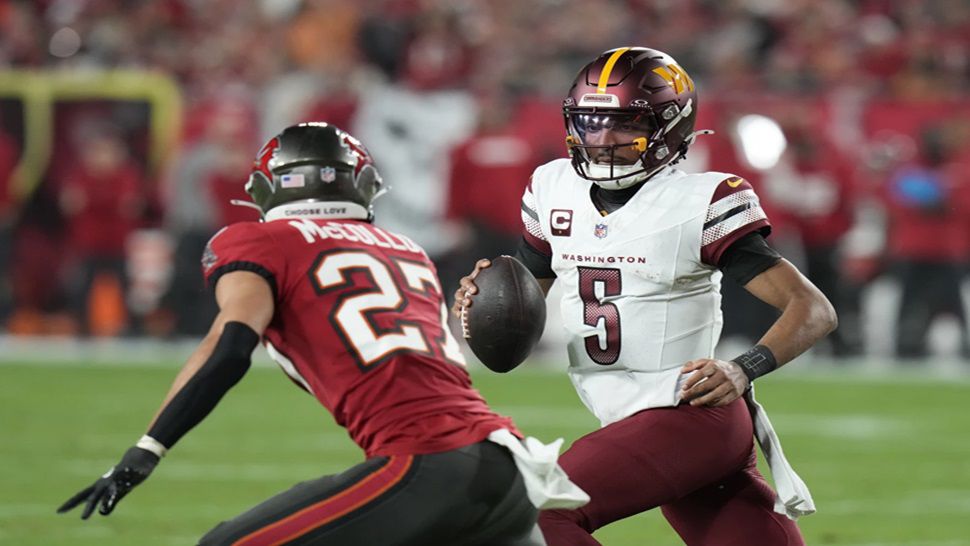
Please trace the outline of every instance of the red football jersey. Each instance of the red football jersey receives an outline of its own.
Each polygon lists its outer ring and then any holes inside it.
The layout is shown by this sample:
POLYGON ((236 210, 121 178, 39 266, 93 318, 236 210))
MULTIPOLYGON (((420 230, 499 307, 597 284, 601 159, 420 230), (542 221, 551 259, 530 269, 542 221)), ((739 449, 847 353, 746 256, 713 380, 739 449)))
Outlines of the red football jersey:
POLYGON ((369 456, 433 453, 479 442, 495 429, 508 428, 517 433, 510 419, 493 413, 471 384, 459 346, 446 325, 447 312, 434 266, 420 247, 405 237, 357 220, 281 219, 264 223, 244 222, 226 227, 212 238, 203 257, 203 269, 211 286, 225 273, 238 270, 254 271, 267 279, 275 295, 275 314, 262 339, 269 353, 295 382, 315 396, 369 456))

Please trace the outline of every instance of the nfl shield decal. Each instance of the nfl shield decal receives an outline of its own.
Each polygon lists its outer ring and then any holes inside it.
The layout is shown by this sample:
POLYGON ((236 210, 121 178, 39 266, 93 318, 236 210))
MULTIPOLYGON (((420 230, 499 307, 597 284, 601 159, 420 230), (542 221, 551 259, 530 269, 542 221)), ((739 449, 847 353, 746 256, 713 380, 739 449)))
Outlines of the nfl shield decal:
POLYGON ((330 183, 335 181, 336 177, 336 173, 334 167, 322 167, 320 170, 320 178, 322 182, 326 183, 330 183))
POLYGON ((597 223, 594 228, 594 235, 598 238, 602 239, 606 237, 608 233, 608 227, 606 223, 597 223))

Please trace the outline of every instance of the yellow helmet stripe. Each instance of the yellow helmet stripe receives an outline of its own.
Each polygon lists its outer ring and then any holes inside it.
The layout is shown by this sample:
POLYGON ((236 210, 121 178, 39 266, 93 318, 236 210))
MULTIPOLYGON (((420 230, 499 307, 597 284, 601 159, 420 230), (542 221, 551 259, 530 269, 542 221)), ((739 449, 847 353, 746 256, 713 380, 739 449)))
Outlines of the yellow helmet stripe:
POLYGON ((688 91, 694 91, 694 85, 692 81, 686 72, 683 68, 676 64, 672 64, 668 67, 680 76, 680 78, 686 85, 688 91))
POLYGON ((652 70, 660 76, 670 85, 674 88, 675 93, 679 94, 685 91, 694 91, 694 83, 684 70, 678 64, 670 64, 665 67, 657 67, 652 70))
POLYGON ((624 47, 616 50, 607 61, 602 70, 597 85, 597 94, 605 94, 610 75, 614 66, 621 56, 631 48, 629 47, 624 47))
POLYGON ((656 67, 652 71, 662 77, 669 85, 674 86, 674 75, 668 68, 664 67, 656 67))

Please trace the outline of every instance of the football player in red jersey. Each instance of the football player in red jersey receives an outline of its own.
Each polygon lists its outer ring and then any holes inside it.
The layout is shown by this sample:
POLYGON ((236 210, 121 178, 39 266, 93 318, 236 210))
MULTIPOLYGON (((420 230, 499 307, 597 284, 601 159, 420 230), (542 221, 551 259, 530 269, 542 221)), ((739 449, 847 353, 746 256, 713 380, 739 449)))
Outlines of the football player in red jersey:
POLYGON ((434 267, 422 249, 406 237, 372 225, 372 202, 384 189, 367 150, 352 136, 325 122, 291 126, 269 141, 259 153, 246 188, 264 221, 232 224, 213 236, 201 261, 221 310, 206 337, 181 371, 145 436, 126 452, 118 465, 65 503, 59 513, 86 502, 82 519, 96 508, 106 516, 131 489, 147 478, 165 452, 212 410, 221 398, 248 370, 252 350, 261 342, 290 378, 327 408, 367 455, 366 461, 344 472, 304 482, 213 528, 199 544, 248 546, 289 544, 312 545, 544 545, 536 524, 537 508, 581 505, 589 498, 566 479, 551 450, 529 437, 523 443, 511 420, 494 413, 471 385, 460 348, 445 324, 447 313, 434 267))
MULTIPOLYGON (((569 477, 590 494, 592 501, 579 509, 543 511, 539 524, 550 546, 599 545, 591 533, 609 523, 657 507, 688 545, 796 545, 804 542, 793 519, 815 511, 809 491, 785 459, 769 421, 753 397, 751 382, 801 354, 835 327, 836 316, 825 296, 764 241, 771 227, 753 187, 740 177, 718 172, 687 173, 673 167, 696 136, 697 92, 687 72, 668 55, 650 48, 628 47, 607 51, 581 69, 563 103, 569 155, 536 168, 522 200, 523 238, 516 254, 547 290, 555 280, 562 286, 561 316, 568 335, 569 374, 583 403, 601 420, 602 428, 575 441, 559 460, 569 477), (729 362, 712 355, 721 331, 720 280, 724 274, 782 313, 756 346, 729 362), (774 492, 755 466, 753 432, 762 445, 778 490, 774 492)), ((489 262, 483 260, 462 283, 455 296, 456 315, 476 297, 475 274, 489 262)))

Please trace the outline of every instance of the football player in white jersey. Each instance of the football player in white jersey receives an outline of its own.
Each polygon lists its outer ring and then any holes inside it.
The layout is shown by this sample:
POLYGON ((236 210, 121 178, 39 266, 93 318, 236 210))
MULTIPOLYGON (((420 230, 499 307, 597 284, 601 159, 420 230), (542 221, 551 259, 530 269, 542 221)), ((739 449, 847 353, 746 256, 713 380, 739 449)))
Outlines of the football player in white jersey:
MULTIPOLYGON (((692 79, 668 54, 643 47, 626 47, 605 52, 580 71, 563 105, 570 159, 558 159, 537 168, 522 198, 523 240, 515 255, 531 270, 546 291, 557 278, 565 293, 560 303, 568 338, 569 374, 582 401, 602 421, 602 428, 578 439, 559 461, 570 476, 593 500, 581 509, 546 511, 539 520, 549 546, 595 545, 592 533, 606 524, 658 506, 687 545, 788 545, 805 543, 793 518, 815 511, 809 492, 785 459, 769 421, 753 396, 752 381, 795 358, 836 327, 836 313, 821 292, 765 242, 771 226, 750 183, 722 172, 686 173, 673 167, 694 141, 697 94, 692 79), (724 274, 782 313, 756 346, 729 362, 712 358, 721 331, 720 284, 724 274), (763 447, 777 487, 776 494, 755 467, 754 435, 763 447)), ((474 303, 476 274, 490 262, 482 260, 456 291, 454 312, 474 303)))

